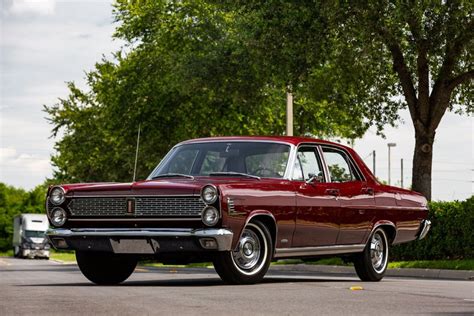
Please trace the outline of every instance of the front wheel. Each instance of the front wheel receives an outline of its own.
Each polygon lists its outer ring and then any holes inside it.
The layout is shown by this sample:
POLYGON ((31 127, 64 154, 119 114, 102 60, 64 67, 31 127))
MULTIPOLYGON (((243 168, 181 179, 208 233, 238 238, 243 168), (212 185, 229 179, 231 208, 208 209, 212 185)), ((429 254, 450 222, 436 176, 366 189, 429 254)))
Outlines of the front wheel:
POLYGON ((384 276, 388 265, 389 243, 385 231, 381 228, 377 228, 374 232, 371 237, 363 252, 355 257, 354 264, 356 272, 359 277, 362 281, 380 281, 384 276))
POLYGON ((237 247, 232 251, 218 253, 213 261, 215 270, 224 282, 231 284, 252 284, 260 282, 265 275, 270 265, 273 246, 271 236, 267 227, 259 221, 253 221, 246 226, 239 240, 237 247))
POLYGON ((94 283, 101 285, 113 285, 118 284, 126 280, 133 272, 137 264, 137 260, 133 258, 107 253, 82 251, 81 251, 76 251, 76 260, 81 271, 85 277, 94 283))

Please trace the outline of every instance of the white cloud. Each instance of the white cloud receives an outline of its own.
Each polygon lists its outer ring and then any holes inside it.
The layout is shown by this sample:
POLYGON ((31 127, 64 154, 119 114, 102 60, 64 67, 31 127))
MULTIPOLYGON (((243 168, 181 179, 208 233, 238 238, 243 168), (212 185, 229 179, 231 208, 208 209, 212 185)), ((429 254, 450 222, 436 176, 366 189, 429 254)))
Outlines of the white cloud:
POLYGON ((49 15, 54 14, 56 5, 56 0, 11 0, 7 1, 6 8, 7 12, 9 13, 18 15, 28 13, 33 13, 41 15, 49 15))
POLYGON ((20 186, 27 189, 32 189, 37 185, 43 183, 47 175, 52 175, 52 168, 50 162, 49 157, 40 157, 39 155, 23 153, 19 153, 15 148, 9 147, 0 148, 0 182, 4 182, 16 186, 20 186), (10 181, 5 181, 7 179, 10 181))

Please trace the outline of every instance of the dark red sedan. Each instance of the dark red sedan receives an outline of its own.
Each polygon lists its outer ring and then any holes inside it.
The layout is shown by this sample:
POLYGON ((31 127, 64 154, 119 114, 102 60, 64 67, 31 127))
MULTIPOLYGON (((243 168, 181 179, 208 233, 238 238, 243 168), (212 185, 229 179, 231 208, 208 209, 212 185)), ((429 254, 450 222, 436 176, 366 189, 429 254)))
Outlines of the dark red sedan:
POLYGON ((361 159, 351 148, 335 143, 315 139, 295 137, 219 137, 186 141, 174 146, 146 180, 132 183, 97 183, 54 186, 49 189, 47 199, 47 212, 52 228, 48 232, 49 239, 56 249, 75 250, 79 268, 88 279, 97 284, 115 284, 126 280, 134 270, 139 259, 152 259, 160 262, 180 264, 212 261, 217 272, 225 282, 234 284, 255 283, 262 280, 272 260, 287 258, 314 258, 324 256, 340 256, 354 263, 357 274, 362 280, 375 281, 382 279, 386 270, 391 245, 423 238, 431 227, 427 217, 427 200, 419 193, 380 184, 361 159))

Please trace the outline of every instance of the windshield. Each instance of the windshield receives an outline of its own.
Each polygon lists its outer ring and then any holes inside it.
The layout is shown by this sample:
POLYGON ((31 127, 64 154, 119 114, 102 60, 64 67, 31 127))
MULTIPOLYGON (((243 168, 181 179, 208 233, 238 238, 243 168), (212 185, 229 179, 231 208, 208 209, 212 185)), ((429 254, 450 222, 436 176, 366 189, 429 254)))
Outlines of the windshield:
POLYGON ((187 144, 176 147, 168 154, 160 165, 149 177, 149 179, 163 175, 168 175, 213 176, 220 174, 223 175, 231 175, 246 174, 261 177, 282 178, 285 172, 290 151, 290 146, 284 144, 261 142, 210 142, 206 143, 187 144))
POLYGON ((25 237, 34 238, 43 238, 45 236, 45 232, 43 231, 38 231, 26 230, 25 233, 25 237))

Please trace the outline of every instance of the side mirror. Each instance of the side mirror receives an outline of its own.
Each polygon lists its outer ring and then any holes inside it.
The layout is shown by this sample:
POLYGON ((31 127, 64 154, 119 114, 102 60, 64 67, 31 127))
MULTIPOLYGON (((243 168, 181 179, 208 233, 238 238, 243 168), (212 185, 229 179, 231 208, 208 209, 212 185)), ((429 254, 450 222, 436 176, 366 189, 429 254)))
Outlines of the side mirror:
POLYGON ((323 177, 320 175, 315 174, 313 173, 309 173, 308 176, 309 177, 308 180, 305 181, 306 184, 319 183, 323 181, 323 177))

